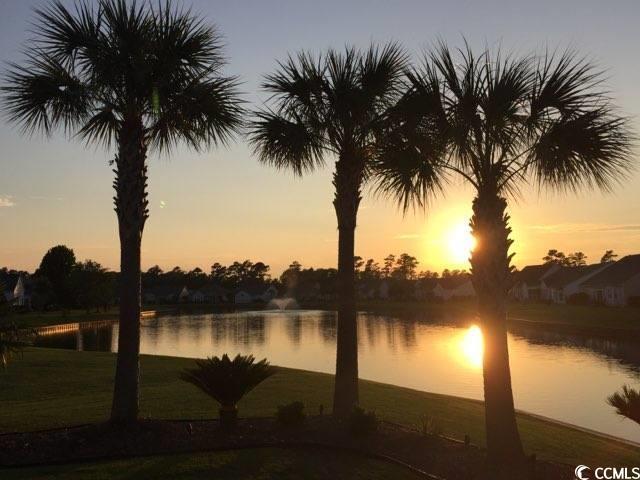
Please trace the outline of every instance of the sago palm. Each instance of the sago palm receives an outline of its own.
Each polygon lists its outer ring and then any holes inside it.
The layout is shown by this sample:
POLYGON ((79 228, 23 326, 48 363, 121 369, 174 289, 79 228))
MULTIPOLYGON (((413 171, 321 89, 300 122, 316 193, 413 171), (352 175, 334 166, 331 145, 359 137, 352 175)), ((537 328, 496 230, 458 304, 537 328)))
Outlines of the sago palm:
POLYGON ((215 30, 188 12, 174 9, 170 4, 140 3, 122 0, 99 0, 96 6, 86 0, 69 9, 57 1, 37 12, 36 37, 27 46, 25 62, 20 65, 13 65, 5 80, 4 105, 11 121, 21 125, 24 132, 43 131, 46 135, 59 128, 90 143, 99 143, 107 147, 115 145, 114 169, 115 207, 118 220, 121 251, 120 328, 112 417, 114 421, 128 422, 136 419, 138 410, 139 375, 140 253, 143 228, 148 215, 147 186, 147 153, 152 148, 167 151, 181 142, 198 149, 226 141, 239 124, 240 107, 233 79, 220 74, 223 63, 220 39, 215 30))
POLYGON ((607 403, 616 409, 616 413, 621 416, 629 419, 640 425, 640 390, 637 390, 627 385, 624 385, 620 392, 616 392, 607 398, 607 403))
POLYGON ((354 244, 358 210, 364 186, 377 151, 376 145, 386 111, 398 99, 406 57, 401 48, 393 43, 380 48, 371 46, 366 52, 347 47, 344 51, 331 50, 319 56, 302 53, 283 62, 275 73, 266 77, 262 87, 271 96, 268 108, 257 113, 250 132, 250 139, 260 160, 281 169, 289 169, 299 176, 325 165, 327 159, 335 160, 333 177, 335 209, 338 227, 338 326, 334 413, 345 416, 358 402, 357 330, 355 304, 354 244))
POLYGON ((237 404, 244 396, 265 380, 277 372, 276 368, 270 365, 266 358, 256 363, 253 355, 245 356, 238 354, 232 361, 226 353, 221 357, 212 357, 201 360, 196 360, 196 368, 184 369, 179 376, 184 381, 192 384, 217 401, 220 405, 220 415, 221 423, 224 427, 233 428, 237 420, 237 404))
POLYGON ((390 131, 376 170, 381 174, 380 190, 393 196, 406 207, 414 201, 423 203, 425 194, 423 174, 459 175, 475 189, 471 226, 477 244, 470 259, 485 343, 483 363, 487 441, 490 457, 498 462, 522 458, 522 448, 516 423, 510 375, 506 325, 506 299, 512 282, 511 245, 507 199, 529 183, 558 190, 574 190, 596 187, 606 190, 624 178, 630 167, 631 137, 626 119, 618 115, 601 86, 601 76, 590 64, 571 53, 507 57, 484 52, 477 56, 468 48, 453 54, 446 45, 441 44, 427 56, 421 68, 407 72, 408 89, 390 117, 390 131))

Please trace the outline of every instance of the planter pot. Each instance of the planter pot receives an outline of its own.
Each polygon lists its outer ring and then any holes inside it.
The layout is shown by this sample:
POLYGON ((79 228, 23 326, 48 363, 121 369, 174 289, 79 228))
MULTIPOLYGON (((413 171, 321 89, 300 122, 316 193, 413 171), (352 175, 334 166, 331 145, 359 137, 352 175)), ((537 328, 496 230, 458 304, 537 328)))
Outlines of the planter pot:
POLYGON ((222 406, 219 410, 220 424, 222 428, 226 430, 230 430, 234 429, 237 425, 238 417, 238 409, 235 405, 233 406, 222 406))

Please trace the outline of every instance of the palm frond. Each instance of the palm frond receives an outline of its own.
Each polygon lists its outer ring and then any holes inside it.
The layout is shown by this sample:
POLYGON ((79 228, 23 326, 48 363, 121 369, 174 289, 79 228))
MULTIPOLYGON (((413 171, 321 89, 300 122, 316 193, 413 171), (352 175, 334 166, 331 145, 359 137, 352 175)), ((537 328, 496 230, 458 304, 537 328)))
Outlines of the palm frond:
POLYGON ((556 189, 576 191, 583 187, 591 188, 596 187, 606 191, 624 179, 632 168, 631 132, 629 132, 626 119, 618 116, 607 107, 601 107, 596 109, 568 117, 562 117, 552 122, 540 136, 531 154, 533 172, 538 182, 556 189))
POLYGON ((273 166, 279 169, 289 169, 299 176, 312 171, 324 165, 322 140, 313 129, 306 125, 301 119, 291 120, 272 111, 255 112, 256 118, 250 126, 249 140, 254 149, 254 152, 262 162, 273 166))
POLYGON ((107 146, 116 139, 126 117, 135 116, 144 129, 151 146, 166 150, 182 141, 197 149, 226 142, 242 127, 243 105, 237 89, 238 80, 220 73, 225 62, 222 52, 222 40, 216 29, 206 24, 203 18, 176 7, 168 0, 155 4, 133 0, 99 0, 96 7, 88 0, 80 0, 73 10, 66 8, 59 0, 55 0, 50 7, 38 10, 34 44, 28 49, 25 64, 12 66, 2 90, 9 120, 19 124, 28 133, 40 130, 49 135, 57 126, 76 134, 88 142, 98 142, 107 146))
POLYGON ((640 391, 634 389, 625 384, 620 392, 616 392, 607 398, 607 403, 616 409, 616 413, 621 416, 630 419, 640 425, 640 391))
POLYGON ((76 76, 59 61, 42 50, 36 50, 28 54, 25 66, 11 64, 5 80, 5 84, 1 87, 4 103, 4 107, 10 121, 20 125, 23 132, 29 134, 40 131, 49 136, 54 128, 61 127, 67 132, 71 131, 85 120, 92 105, 92 101, 88 85, 76 76))
POLYGON ((252 355, 246 356, 238 355, 232 360, 225 354, 221 357, 212 357, 202 360, 196 360, 196 368, 184 369, 179 376, 184 381, 192 384, 214 399, 223 406, 234 406, 248 393, 265 380, 276 373, 276 368, 269 365, 266 359, 256 362, 252 355))

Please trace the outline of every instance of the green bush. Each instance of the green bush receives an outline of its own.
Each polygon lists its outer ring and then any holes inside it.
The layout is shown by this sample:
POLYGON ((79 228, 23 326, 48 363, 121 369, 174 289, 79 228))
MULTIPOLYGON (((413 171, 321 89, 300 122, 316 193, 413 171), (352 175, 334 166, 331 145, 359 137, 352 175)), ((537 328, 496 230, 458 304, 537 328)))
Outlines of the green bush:
POLYGON ((276 418, 278 423, 284 426, 294 426, 302 424, 306 417, 304 410, 304 405, 301 401, 297 401, 284 405, 277 406, 276 418))
POLYGON ((375 412, 373 411, 366 412, 362 407, 355 407, 349 418, 349 429, 352 434, 356 436, 363 436, 372 434, 376 432, 378 428, 379 421, 375 412))

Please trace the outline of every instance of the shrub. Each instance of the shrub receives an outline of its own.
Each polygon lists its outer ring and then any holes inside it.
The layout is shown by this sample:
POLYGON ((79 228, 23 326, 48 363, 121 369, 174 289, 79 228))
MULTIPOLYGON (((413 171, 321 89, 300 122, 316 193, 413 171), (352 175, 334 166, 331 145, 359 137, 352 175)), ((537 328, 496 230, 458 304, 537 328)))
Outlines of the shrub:
POLYGON ((349 418, 349 429, 352 434, 358 436, 362 436, 371 434, 377 431, 379 421, 375 412, 373 411, 366 412, 362 407, 355 407, 349 418))
POLYGON ((591 302, 590 298, 588 294, 584 292, 580 292, 571 295, 567 297, 567 303, 571 305, 587 305, 591 303, 591 302))
POLYGON ((270 366, 266 359, 256 363, 252 355, 246 356, 238 355, 232 360, 225 353, 221 358, 213 357, 202 360, 196 360, 196 368, 183 370, 180 375, 181 379, 192 384, 217 401, 220 405, 220 417, 221 425, 226 428, 233 428, 237 422, 237 404, 241 398, 266 379, 276 373, 275 367, 270 366))
POLYGON ((306 417, 304 410, 304 405, 301 401, 296 401, 285 405, 278 406, 276 416, 277 422, 284 426, 294 426, 302 424, 306 417))
POLYGON ((420 426, 420 430, 423 435, 428 436, 441 436, 443 432, 442 428, 438 421, 434 418, 424 414, 421 418, 420 426))
POLYGON ((607 398, 607 403, 616 409, 616 414, 629 419, 639 424, 640 424, 640 390, 636 390, 625 384, 620 392, 616 392, 607 398))
POLYGON ((640 307, 640 296, 630 296, 628 299, 628 306, 636 307, 640 307))

